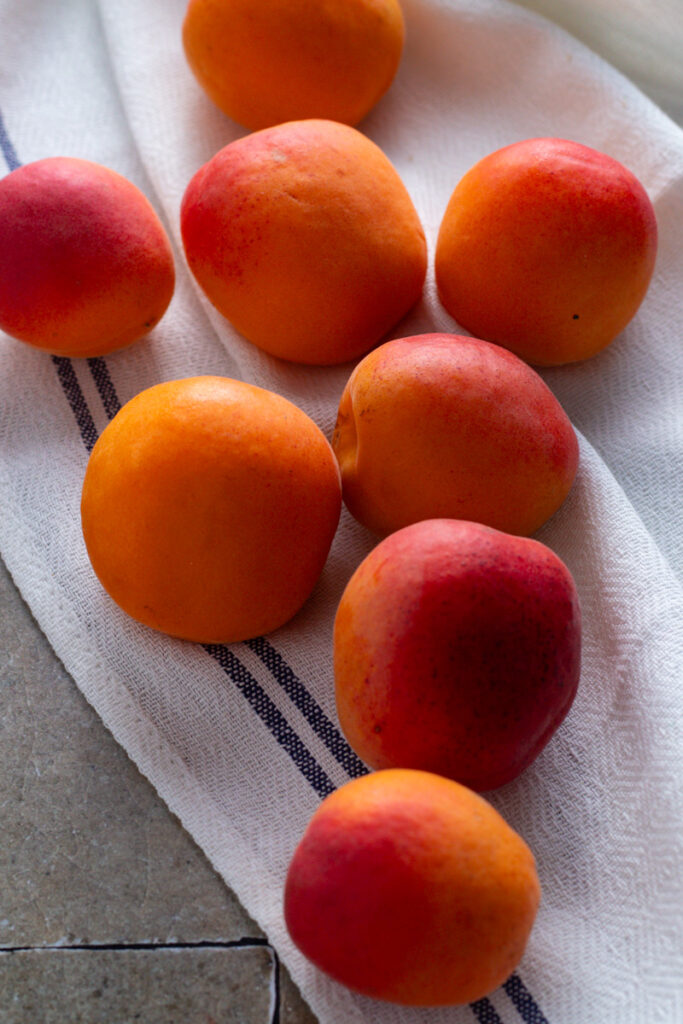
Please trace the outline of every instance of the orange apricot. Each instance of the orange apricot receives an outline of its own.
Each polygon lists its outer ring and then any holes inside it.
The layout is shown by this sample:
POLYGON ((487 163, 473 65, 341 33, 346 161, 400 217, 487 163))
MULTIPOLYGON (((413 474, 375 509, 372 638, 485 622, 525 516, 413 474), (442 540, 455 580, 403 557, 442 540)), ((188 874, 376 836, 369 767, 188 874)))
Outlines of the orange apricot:
POLYGON ((447 334, 429 334, 388 341, 365 356, 355 367, 342 394, 332 444, 341 469, 344 502, 353 516, 380 536, 421 520, 441 518, 472 520, 509 533, 532 534, 560 507, 572 485, 578 465, 578 442, 569 419, 549 388, 534 370, 508 350, 479 339, 447 334))
POLYGON ((196 173, 186 189, 181 208, 181 232, 190 268, 210 301, 246 338, 270 354, 299 363, 326 364, 346 362, 369 350, 415 303, 421 295, 426 269, 426 244, 417 213, 398 174, 382 151, 356 129, 322 119, 286 123, 242 138, 226 146, 196 173))
POLYGON ((338 470, 329 444, 315 423, 295 405, 272 392, 230 379, 206 376, 161 383, 144 391, 128 402, 107 426, 92 451, 84 479, 81 508, 84 539, 93 568, 107 592, 132 617, 153 628, 184 639, 207 643, 237 642, 277 629, 293 616, 308 597, 321 572, 337 525, 341 502, 338 470))
POLYGON ((654 209, 642 185, 632 173, 613 158, 576 142, 542 137, 516 143, 488 155, 467 172, 453 192, 440 226, 435 257, 436 281, 441 302, 458 323, 473 334, 504 346, 535 365, 556 365, 586 359, 607 346, 635 315, 646 293, 656 261, 657 227, 654 209))
POLYGON ((296 119, 326 118, 355 126, 390 87, 400 60, 405 35, 403 15, 397 0, 241 0, 190 0, 183 25, 183 43, 188 63, 203 89, 217 106, 236 121, 253 130, 296 119))
POLYGON ((116 172, 93 162, 68 157, 51 157, 20 167, 0 181, 0 327, 15 338, 56 355, 80 357, 102 355, 125 346, 147 334, 161 319, 173 295, 175 276, 172 252, 165 230, 149 201, 137 187, 116 172))
POLYGON ((389 769, 355 779, 329 795, 314 814, 294 854, 286 880, 284 900, 285 920, 293 941, 316 966, 350 988, 375 998, 406 1005, 427 1006, 462 1004, 484 997, 509 977, 523 955, 541 897, 533 855, 522 839, 485 800, 452 780, 422 771, 389 769))

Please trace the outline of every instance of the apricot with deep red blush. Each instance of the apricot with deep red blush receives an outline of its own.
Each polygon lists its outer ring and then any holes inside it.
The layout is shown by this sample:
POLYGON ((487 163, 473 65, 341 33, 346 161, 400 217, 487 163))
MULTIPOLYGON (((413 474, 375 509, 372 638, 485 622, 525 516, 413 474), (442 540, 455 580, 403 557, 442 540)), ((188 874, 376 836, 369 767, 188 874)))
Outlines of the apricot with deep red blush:
POLYGON ((532 539, 513 536, 475 523, 453 520, 427 520, 398 531, 381 542, 356 569, 340 601, 334 626, 334 671, 338 715, 344 733, 357 754, 374 768, 400 767, 433 771, 480 791, 493 789, 513 780, 537 758, 567 715, 579 683, 581 652, 581 617, 577 590, 568 568, 548 547, 532 539))
POLYGON ((147 334, 159 321, 169 305, 174 290, 175 276, 171 246, 160 220, 144 194, 126 178, 101 165, 76 158, 52 157, 17 168, 0 182, 0 328, 17 339, 55 354, 78 357, 98 356, 126 346, 147 334))
POLYGON ((457 783, 434 774, 407 770, 386 770, 356 778, 327 797, 316 811, 292 858, 287 877, 284 898, 285 921, 293 941, 316 966, 350 988, 371 997, 410 1006, 455 1005, 480 999, 506 980, 521 959, 538 909, 540 890, 533 855, 522 839, 484 799, 457 783))

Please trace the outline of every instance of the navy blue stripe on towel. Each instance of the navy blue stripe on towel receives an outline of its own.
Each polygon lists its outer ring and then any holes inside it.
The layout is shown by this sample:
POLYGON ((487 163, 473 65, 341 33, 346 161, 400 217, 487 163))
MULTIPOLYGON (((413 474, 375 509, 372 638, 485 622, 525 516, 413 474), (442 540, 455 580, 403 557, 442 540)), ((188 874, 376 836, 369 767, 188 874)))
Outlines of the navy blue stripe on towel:
POLYGON ((330 751, 351 778, 367 774, 368 770, 364 763, 355 753, 344 737, 296 675, 281 655, 264 636, 244 642, 260 659, 330 751))
POLYGON ((121 407, 120 401, 117 395, 105 360, 101 357, 94 357, 87 360, 88 366, 102 402, 106 415, 110 420, 117 414, 121 407))
POLYGON ((531 994, 522 981, 518 974, 513 973, 503 985, 504 990, 513 1003, 515 1007, 525 1024, 548 1024, 547 1019, 541 1011, 531 994))
POLYGON ((52 360, 56 368, 58 378, 73 413, 87 451, 91 452, 97 440, 98 435, 96 427, 85 398, 77 378, 71 359, 53 355, 52 360))
POLYGON ((0 147, 7 165, 10 171, 17 169, 21 165, 16 152, 7 132, 1 110, 0 113, 0 147))
POLYGON ((279 743, 286 751, 302 774, 321 797, 329 795, 336 787, 306 747, 266 692, 227 646, 210 644, 203 647, 215 659, 240 690, 279 743))
POLYGON ((502 1020, 490 1001, 486 997, 470 1004, 470 1008, 477 1019, 478 1024, 503 1024, 502 1020))
MULTIPOLYGON (((335 789, 333 783, 259 684, 232 652, 224 645, 206 645, 205 649, 223 668, 292 759, 295 765, 320 796, 324 797, 335 789)), ((264 637, 248 642, 250 648, 261 660, 326 744, 331 752, 352 778, 367 771, 341 735, 281 656, 264 637)), ((58 378, 73 413, 86 449, 90 452, 97 438, 97 430, 70 359, 52 356, 58 378)), ((517 974, 513 974, 503 987, 525 1024, 549 1024, 517 974)), ((104 359, 98 357, 87 361, 107 416, 112 419, 121 406, 104 359)), ((479 1024, 503 1024, 491 1002, 485 998, 469 1005, 479 1024)), ((0 149, 10 170, 16 169, 21 164, 8 134, 0 110, 0 149)))

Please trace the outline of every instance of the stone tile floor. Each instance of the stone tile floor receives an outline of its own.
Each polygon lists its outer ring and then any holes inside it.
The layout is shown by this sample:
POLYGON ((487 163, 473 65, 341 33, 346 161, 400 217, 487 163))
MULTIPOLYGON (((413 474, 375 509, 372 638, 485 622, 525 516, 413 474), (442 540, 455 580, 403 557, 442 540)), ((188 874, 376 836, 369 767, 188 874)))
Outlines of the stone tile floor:
POLYGON ((315 1020, 263 935, 178 822, 106 730, 57 659, 0 561, 0 1021, 4 1024, 115 1024, 136 1021, 154 1024, 315 1024, 315 1020))

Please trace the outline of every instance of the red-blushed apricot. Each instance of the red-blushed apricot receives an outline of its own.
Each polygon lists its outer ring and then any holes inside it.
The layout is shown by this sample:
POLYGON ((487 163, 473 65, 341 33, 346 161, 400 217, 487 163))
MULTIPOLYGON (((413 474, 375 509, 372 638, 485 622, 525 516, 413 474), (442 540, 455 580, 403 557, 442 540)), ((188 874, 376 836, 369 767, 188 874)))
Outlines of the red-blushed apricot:
POLYGON ((507 978, 521 959, 541 898, 533 854, 521 838, 486 801, 456 782, 422 771, 386 770, 355 779, 328 796, 314 814, 294 854, 286 880, 284 903, 286 925, 294 942, 315 965, 350 988, 376 998, 407 1005, 431 1006, 467 1003, 487 995, 507 978))
POLYGON ((655 212, 644 188, 631 172, 611 157, 575 142, 552 138, 524 140, 490 154, 469 170, 455 188, 442 220, 435 255, 436 279, 441 302, 458 323, 472 334, 503 345, 536 365, 554 365, 588 359, 609 344, 634 316, 645 295, 654 269, 657 241, 655 212))
POLYGON ((167 235, 151 204, 138 188, 116 172, 93 162, 69 157, 51 157, 17 168, 0 181, 0 327, 13 337, 54 354, 79 357, 102 355, 130 344, 148 333, 161 319, 171 299, 175 281, 173 257, 167 235))
POLYGON ((479 791, 496 788, 514 779, 536 758, 567 715, 579 684, 581 651, 581 617, 577 590, 568 568, 550 549, 535 540, 509 535, 469 521, 427 520, 398 531, 383 540, 358 567, 348 583, 338 607, 334 631, 334 663, 337 709, 342 729, 358 755, 374 768, 402 767, 433 771, 479 791))
POLYGON ((369 353, 354 369, 342 395, 332 444, 341 469, 344 502, 354 517, 380 536, 423 519, 454 518, 478 521, 509 533, 530 534, 542 525, 565 500, 574 479, 578 462, 578 444, 573 428, 557 400, 536 372, 509 351, 482 340, 449 334, 429 334, 389 341, 369 353))
POLYGON ((399 176, 381 149, 353 128, 322 119, 287 123, 249 135, 226 146, 196 173, 186 189, 181 208, 182 235, 190 268, 210 301, 246 338, 270 354, 299 363, 334 364, 357 358, 383 337, 420 298, 426 270, 426 243, 417 213, 399 176))
POLYGON ((191 0, 183 23, 183 41, 187 60, 201 86, 217 106, 236 121, 253 130, 296 119, 324 118, 356 125, 388 89, 399 65, 405 33, 403 17, 398 0, 191 0))
POLYGON ((314 422, 292 403, 269 391, 230 379, 206 376, 162 383, 143 391, 125 405, 104 430, 91 453, 84 480, 81 509, 84 539, 92 565, 106 591, 130 616, 153 628, 187 640, 209 643, 241 641, 274 630, 290 619, 307 599, 322 570, 338 521, 341 502, 338 470, 328 442, 314 422))

